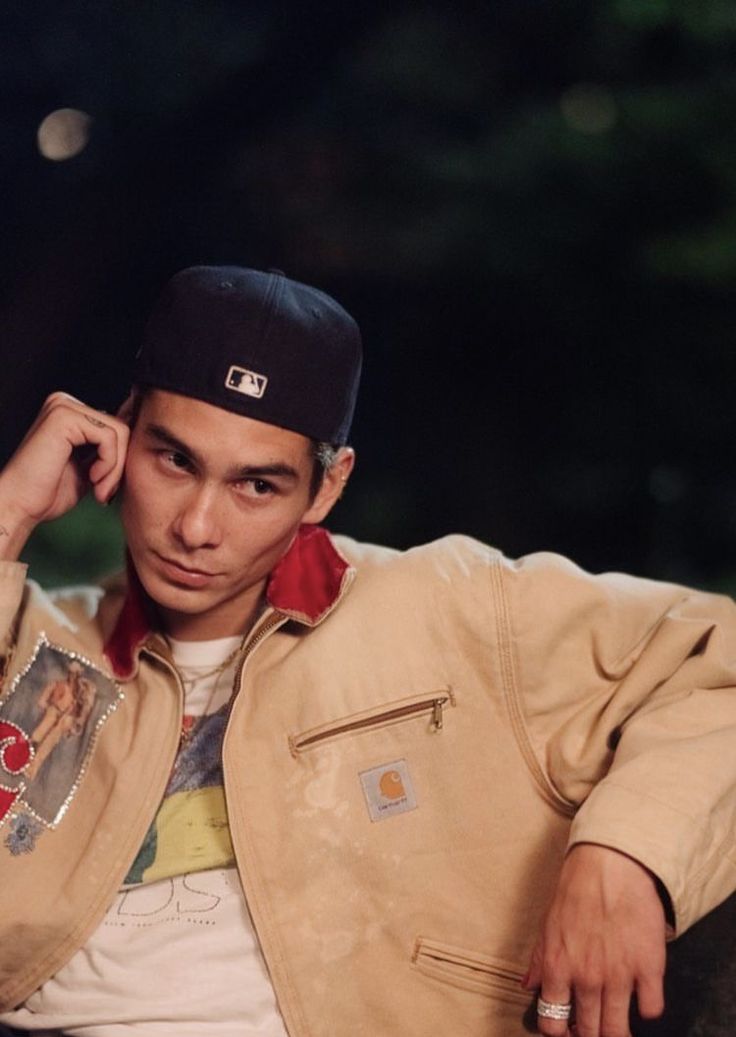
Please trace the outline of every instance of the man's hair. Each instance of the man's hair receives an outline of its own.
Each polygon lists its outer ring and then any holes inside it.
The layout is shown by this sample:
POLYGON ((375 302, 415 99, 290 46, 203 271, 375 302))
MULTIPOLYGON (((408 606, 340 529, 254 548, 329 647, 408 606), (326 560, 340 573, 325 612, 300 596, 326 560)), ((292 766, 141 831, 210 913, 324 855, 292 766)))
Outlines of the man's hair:
POLYGON ((326 474, 336 461, 340 446, 326 442, 311 440, 311 446, 313 461, 313 469, 309 487, 310 500, 314 499, 319 491, 326 474))
MULTIPOLYGON (((310 501, 314 499, 319 491, 326 474, 336 461, 340 448, 339 444, 333 444, 312 439, 310 443, 313 462, 313 468, 310 481, 309 492, 310 501)), ((132 406, 129 419, 131 428, 136 425, 142 404, 150 388, 145 386, 141 387, 135 386, 132 406)))

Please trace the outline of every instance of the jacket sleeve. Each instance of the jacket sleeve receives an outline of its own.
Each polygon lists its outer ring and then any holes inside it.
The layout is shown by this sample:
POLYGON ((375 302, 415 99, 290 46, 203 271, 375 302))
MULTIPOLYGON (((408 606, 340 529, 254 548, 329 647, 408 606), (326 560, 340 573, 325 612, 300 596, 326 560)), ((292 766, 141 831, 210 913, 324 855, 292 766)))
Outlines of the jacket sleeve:
POLYGON ((14 621, 21 604, 25 587, 26 565, 19 562, 0 561, 0 651, 5 655, 12 639, 14 621))
POLYGON ((727 598, 618 574, 591 576, 559 556, 540 553, 515 563, 501 561, 496 587, 501 650, 507 651, 506 684, 518 738, 533 772, 546 791, 575 812, 569 846, 585 841, 612 847, 638 860, 662 881, 672 900, 677 932, 681 932, 732 892, 736 882, 736 605, 727 598))

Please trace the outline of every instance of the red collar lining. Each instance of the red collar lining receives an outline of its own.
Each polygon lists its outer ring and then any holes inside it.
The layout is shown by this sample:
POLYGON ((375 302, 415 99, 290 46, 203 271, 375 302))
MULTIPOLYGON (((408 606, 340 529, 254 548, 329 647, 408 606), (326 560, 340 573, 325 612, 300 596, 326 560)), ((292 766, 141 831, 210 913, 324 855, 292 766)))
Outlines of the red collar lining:
MULTIPOLYGON (((267 584, 266 597, 269 605, 298 622, 314 627, 329 612, 341 594, 351 567, 335 546, 328 532, 319 526, 303 525, 289 549, 273 570, 267 584)), ((154 627, 152 605, 129 559, 128 568, 128 588, 123 606, 104 650, 116 676, 122 679, 130 678, 135 673, 138 651, 154 627)))

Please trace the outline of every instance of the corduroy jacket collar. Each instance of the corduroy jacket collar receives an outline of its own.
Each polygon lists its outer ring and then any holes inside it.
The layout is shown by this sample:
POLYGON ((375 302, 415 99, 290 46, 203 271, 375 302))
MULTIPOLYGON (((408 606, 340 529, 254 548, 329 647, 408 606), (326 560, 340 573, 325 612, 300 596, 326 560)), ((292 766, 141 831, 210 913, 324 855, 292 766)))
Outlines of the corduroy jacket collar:
MULTIPOLYGON (((354 570, 336 548, 328 532, 319 526, 303 525, 288 550, 271 573, 266 590, 267 604, 289 618, 308 626, 316 626, 331 611, 352 581, 354 570)), ((128 559, 128 587, 122 609, 104 649, 116 677, 127 680, 136 671, 139 651, 156 627, 154 606, 144 589, 130 559, 128 559)))

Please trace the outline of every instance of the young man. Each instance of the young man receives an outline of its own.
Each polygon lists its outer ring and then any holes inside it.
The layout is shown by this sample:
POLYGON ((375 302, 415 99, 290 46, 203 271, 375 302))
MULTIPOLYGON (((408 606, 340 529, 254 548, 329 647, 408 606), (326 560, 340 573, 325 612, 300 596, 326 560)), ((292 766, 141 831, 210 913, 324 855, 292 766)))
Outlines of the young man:
POLYGON ((4 634, 4 680, 0 711, 0 1019, 20 1031, 111 1037, 124 1034, 286 1037, 519 1037, 536 1024, 544 1034, 625 1037, 632 993, 645 1017, 661 1013, 665 930, 683 930, 733 890, 736 610, 729 600, 619 575, 592 577, 557 556, 538 555, 513 563, 486 546, 458 536, 404 553, 332 538, 320 527, 350 476, 354 458, 347 441, 360 367, 360 340, 353 320, 328 296, 275 273, 194 267, 171 280, 150 321, 135 369, 136 390, 119 419, 62 394, 52 395, 0 479, 0 620, 4 634), (89 486, 102 504, 120 490, 129 573, 99 589, 43 596, 15 560, 32 528, 71 509, 89 486), (89 690, 72 738, 33 744, 52 687, 71 674, 89 690))

